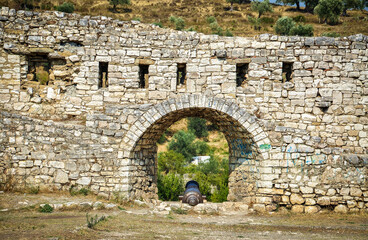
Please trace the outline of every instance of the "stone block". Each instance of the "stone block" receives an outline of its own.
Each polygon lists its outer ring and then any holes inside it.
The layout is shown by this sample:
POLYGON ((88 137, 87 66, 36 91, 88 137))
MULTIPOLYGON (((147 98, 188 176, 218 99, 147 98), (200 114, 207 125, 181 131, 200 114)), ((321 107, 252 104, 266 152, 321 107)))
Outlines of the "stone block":
POLYGON ((311 214, 316 213, 320 210, 319 209, 317 206, 306 206, 305 209, 305 213, 311 214))
POLYGON ((340 205, 342 204, 338 205, 334 208, 334 211, 337 213, 344 213, 344 214, 348 212, 349 210, 347 206, 345 205, 340 205))
POLYGON ((297 194, 291 194, 290 198, 290 202, 293 204, 302 204, 306 201, 305 200, 301 195, 297 194))
POLYGON ((304 211, 304 206, 302 205, 293 205, 291 209, 292 212, 297 213, 303 213, 304 211))

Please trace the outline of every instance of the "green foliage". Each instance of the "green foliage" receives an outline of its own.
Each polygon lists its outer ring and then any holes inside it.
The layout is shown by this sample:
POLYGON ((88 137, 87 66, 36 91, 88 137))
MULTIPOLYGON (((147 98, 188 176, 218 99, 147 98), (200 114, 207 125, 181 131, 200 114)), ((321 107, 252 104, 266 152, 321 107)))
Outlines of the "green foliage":
POLYGON ((204 194, 210 202, 211 198, 211 184, 209 180, 207 175, 202 172, 198 171, 193 174, 192 176, 193 180, 197 181, 199 185, 199 189, 203 196, 204 194))
POLYGON ((83 195, 86 196, 90 193, 90 190, 85 188, 82 188, 78 190, 74 188, 76 187, 73 185, 69 188, 69 192, 71 196, 83 195))
POLYGON ((218 21, 216 19, 214 16, 209 16, 207 19, 207 23, 210 24, 218 21))
POLYGON ((182 176, 179 175, 174 173, 163 174, 159 172, 158 175, 157 185, 158 189, 158 193, 159 199, 166 201, 177 201, 180 194, 184 192, 183 180, 182 176))
POLYGON ((192 117, 188 118, 188 130, 193 132, 198 138, 207 137, 208 135, 208 131, 205 119, 196 117, 192 117))
POLYGON ((234 34, 228 29, 227 28, 224 35, 230 37, 234 36, 234 34))
POLYGON ((343 6, 343 15, 346 16, 347 14, 347 10, 350 9, 360 9, 361 4, 361 0, 342 0, 343 6))
POLYGON ((300 0, 277 0, 276 2, 285 4, 286 5, 292 5, 296 4, 297 8, 297 10, 300 10, 300 0))
POLYGON ((261 30, 261 22, 260 18, 255 18, 251 16, 248 16, 248 20, 253 26, 255 30, 261 30))
POLYGON ((315 7, 314 11, 319 17, 320 21, 327 23, 331 25, 336 24, 339 22, 339 15, 342 13, 343 9, 343 5, 341 0, 320 0, 318 5, 315 7))
POLYGON ((126 5, 130 5, 131 3, 131 1, 129 0, 109 0, 110 5, 113 5, 113 11, 116 12, 116 9, 117 5, 122 5, 122 6, 126 5))
POLYGON ((299 24, 297 25, 294 21, 294 20, 289 17, 282 17, 281 19, 280 17, 276 23, 275 28, 276 33, 280 35, 303 36, 313 36, 313 32, 314 30, 312 25, 306 24, 308 25, 299 24))
POLYGON ((290 30, 295 26, 295 22, 289 17, 282 17, 278 19, 275 26, 275 30, 277 34, 282 35, 289 35, 290 30))
POLYGON ((306 21, 306 17, 302 15, 299 15, 291 18, 296 22, 300 22, 305 23, 306 21))
POLYGON ((273 24, 274 23, 274 19, 271 17, 263 17, 260 19, 261 23, 268 24, 273 24))
POLYGON ((187 161, 189 163, 194 155, 195 155, 195 149, 193 143, 195 137, 194 133, 186 131, 181 130, 174 134, 172 141, 169 144, 167 149, 172 150, 183 155, 187 161))
POLYGON ((334 32, 324 32, 321 36, 327 37, 331 37, 336 38, 342 36, 338 33, 334 32))
POLYGON ((69 13, 73 13, 75 9, 74 4, 70 2, 64 2, 64 3, 56 7, 56 10, 62 12, 69 13))
POLYGON ((228 186, 226 181, 222 182, 221 182, 219 186, 217 186, 217 188, 211 196, 211 201, 214 202, 223 202, 227 200, 227 196, 229 192, 228 186))
POLYGON ((155 22, 152 24, 161 28, 163 28, 163 24, 160 22, 155 22))
POLYGON ((302 23, 291 28, 289 35, 294 36, 313 36, 313 32, 314 32, 313 26, 309 24, 303 25, 302 23))
POLYGON ((182 174, 185 161, 185 159, 183 155, 174 151, 171 150, 167 152, 161 152, 158 156, 158 170, 167 174, 167 173, 171 172, 178 173, 182 174))
POLYGON ((158 141, 156 142, 159 144, 164 144, 167 140, 166 133, 164 132, 160 137, 158 141))
POLYGON ((257 12, 258 14, 258 18, 261 18, 262 15, 267 12, 273 12, 273 9, 270 3, 269 4, 269 0, 260 1, 256 0, 251 3, 251 10, 257 12))
POLYGON ((87 227, 93 229, 96 225, 98 223, 105 220, 107 218, 104 216, 98 217, 97 213, 95 216, 96 217, 89 217, 87 212, 86 217, 87 223, 87 227))
POLYGON ((141 22, 141 18, 139 17, 135 17, 131 20, 136 21, 137 21, 141 22))
POLYGON ((173 212, 177 214, 187 214, 187 211, 181 208, 175 208, 171 210, 173 211, 173 212))
POLYGON ((44 205, 39 207, 39 212, 45 213, 49 213, 53 212, 54 208, 53 210, 53 207, 48 204, 44 204, 44 205))
POLYGON ((173 23, 175 25, 175 29, 178 30, 183 30, 185 27, 185 21, 180 17, 170 16, 169 19, 169 21, 173 23))
POLYGON ((305 9, 308 12, 313 12, 316 6, 318 5, 319 1, 320 0, 302 0, 302 2, 304 2, 306 6, 305 9))

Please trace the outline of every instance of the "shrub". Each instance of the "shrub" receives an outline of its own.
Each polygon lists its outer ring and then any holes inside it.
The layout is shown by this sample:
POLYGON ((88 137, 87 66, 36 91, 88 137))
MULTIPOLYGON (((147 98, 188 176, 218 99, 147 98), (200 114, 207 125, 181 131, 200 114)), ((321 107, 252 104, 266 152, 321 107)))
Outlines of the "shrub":
POLYGON ((183 166, 184 168, 185 159, 183 155, 174 151, 171 150, 167 152, 161 152, 158 156, 158 168, 160 172, 164 172, 167 173, 171 172, 178 173, 183 173, 183 166))
POLYGON ((73 13, 75 9, 74 6, 74 4, 69 2, 64 2, 64 3, 56 7, 56 10, 62 12, 69 13, 73 13))
POLYGON ((263 17, 260 19, 261 23, 268 24, 273 24, 274 23, 274 19, 271 17, 263 17))
POLYGON ((275 26, 275 30, 277 34, 282 35, 289 35, 290 30, 295 26, 295 22, 289 17, 282 17, 278 19, 275 26))
POLYGON ((216 18, 213 16, 211 16, 207 18, 207 23, 210 24, 214 22, 217 22, 216 18))
POLYGON ((39 207, 39 212, 45 213, 49 213, 53 212, 54 208, 53 210, 53 207, 48 204, 44 204, 44 205, 39 207))
POLYGON ((259 18, 255 18, 251 16, 248 16, 248 20, 253 26, 255 30, 260 30, 261 28, 261 22, 259 18))
POLYGON ((196 117, 192 117, 188 118, 188 130, 192 131, 198 138, 207 137, 208 135, 208 131, 205 119, 196 117))
POLYGON ((82 195, 87 196, 90 192, 90 190, 85 188, 78 189, 80 190, 75 189, 75 185, 73 185, 69 188, 69 192, 71 196, 82 195))
POLYGON ((100 219, 96 213, 95 217, 89 217, 87 212, 86 216, 87 222, 87 227, 92 229, 92 227, 93 229, 95 225, 100 222, 105 220, 106 218, 105 216, 101 216, 100 219))
POLYGON ((176 201, 179 199, 179 195, 183 193, 184 191, 183 180, 181 176, 174 173, 163 174, 159 173, 158 174, 158 178, 157 182, 158 192, 159 199, 166 201, 176 201))
POLYGON ((185 22, 182 18, 173 16, 170 16, 169 21, 173 23, 175 25, 175 29, 178 30, 183 30, 185 27, 185 22))
POLYGON ((312 25, 307 24, 305 25, 300 24, 291 28, 289 34, 287 35, 297 36, 313 36, 313 32, 314 30, 312 25))
POLYGON ((230 37, 234 36, 232 32, 229 30, 227 28, 224 35, 230 37))
POLYGON ((160 22, 155 22, 152 24, 161 28, 163 28, 163 24, 160 22))
POLYGON ((158 141, 156 142, 159 144, 164 144, 167 140, 166 135, 164 132, 160 137, 158 141))
POLYGON ((36 68, 35 79, 37 81, 42 85, 47 85, 47 84, 49 81, 49 73, 46 71, 45 71, 43 66, 41 66, 36 68))
POLYGON ((291 18, 296 22, 301 22, 305 23, 306 21, 306 20, 305 16, 301 15, 296 16, 291 18))

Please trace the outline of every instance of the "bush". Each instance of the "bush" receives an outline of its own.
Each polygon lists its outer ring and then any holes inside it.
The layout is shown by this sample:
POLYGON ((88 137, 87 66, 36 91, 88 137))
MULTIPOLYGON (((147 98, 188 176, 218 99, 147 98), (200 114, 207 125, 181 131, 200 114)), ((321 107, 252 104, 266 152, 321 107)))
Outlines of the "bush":
POLYGON ((208 131, 205 119, 196 117, 192 117, 188 118, 188 130, 193 132, 198 138, 207 137, 208 135, 208 131))
POLYGON ((300 22, 305 23, 306 21, 306 20, 305 16, 301 15, 296 16, 291 18, 296 22, 300 22))
POLYGON ((165 175, 165 174, 158 173, 157 188, 158 186, 158 195, 160 200, 169 201, 175 201, 179 200, 179 195, 183 194, 184 191, 183 180, 181 176, 174 173, 169 173, 165 175))
POLYGON ((175 29, 178 30, 183 30, 185 27, 185 22, 182 18, 173 16, 170 16, 169 21, 173 23, 175 25, 175 29))
POLYGON ((71 196, 82 195, 87 196, 90 192, 90 190, 85 188, 78 189, 80 190, 75 189, 75 185, 73 185, 69 188, 69 192, 71 196))
POLYGON ((152 24, 161 28, 163 28, 163 24, 160 22, 155 22, 152 24))
POLYGON ((48 71, 45 71, 43 66, 41 66, 36 68, 35 79, 37 81, 42 85, 47 85, 47 84, 49 81, 49 75, 48 71))
POLYGON ((73 3, 68 2, 64 2, 63 4, 56 7, 56 10, 62 12, 69 13, 73 13, 75 9, 73 3))
POLYGON ((100 219, 96 213, 95 217, 89 217, 87 212, 86 217, 87 223, 87 227, 92 229, 92 227, 93 229, 95 225, 100 222, 105 220, 106 218, 105 216, 101 216, 100 219))
POLYGON ((207 23, 210 24, 218 21, 216 19, 214 16, 211 16, 207 18, 207 23))
POLYGON ((229 30, 227 28, 224 35, 230 37, 234 36, 232 32, 229 30))
POLYGON ((53 207, 48 204, 44 204, 44 205, 39 207, 39 212, 45 213, 49 213, 53 212, 54 208, 53 210, 53 207))
POLYGON ((167 152, 161 152, 158 156, 158 170, 161 172, 170 173, 168 172, 178 173, 182 174, 185 161, 185 159, 183 155, 174 151, 171 150, 167 152))
POLYGON ((313 26, 308 24, 306 25, 298 24, 300 25, 293 26, 288 35, 297 36, 313 36, 313 30, 314 32, 313 26))
POLYGON ((255 30, 261 30, 261 25, 260 27, 261 23, 260 18, 255 18, 251 16, 248 16, 248 20, 253 26, 255 30))
POLYGON ((167 140, 166 135, 164 132, 160 137, 158 141, 156 142, 159 144, 164 144, 167 140))
POLYGON ((260 19, 261 23, 268 24, 273 24, 274 23, 274 19, 271 17, 263 17, 260 19))
POLYGON ((295 22, 289 17, 282 17, 278 19, 275 26, 275 30, 277 34, 282 35, 289 35, 290 30, 295 26, 295 22))

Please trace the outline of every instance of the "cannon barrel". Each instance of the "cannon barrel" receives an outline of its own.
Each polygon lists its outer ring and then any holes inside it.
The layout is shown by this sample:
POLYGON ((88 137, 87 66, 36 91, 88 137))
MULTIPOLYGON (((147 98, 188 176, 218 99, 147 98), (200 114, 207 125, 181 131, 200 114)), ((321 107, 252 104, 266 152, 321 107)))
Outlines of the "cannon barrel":
POLYGON ((199 185, 197 181, 192 180, 186 183, 185 190, 183 195, 179 196, 179 199, 182 200, 182 203, 187 203, 192 206, 194 206, 200 203, 203 203, 203 199, 204 201, 206 198, 206 196, 202 195, 199 189, 199 185))

